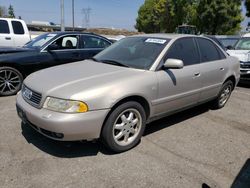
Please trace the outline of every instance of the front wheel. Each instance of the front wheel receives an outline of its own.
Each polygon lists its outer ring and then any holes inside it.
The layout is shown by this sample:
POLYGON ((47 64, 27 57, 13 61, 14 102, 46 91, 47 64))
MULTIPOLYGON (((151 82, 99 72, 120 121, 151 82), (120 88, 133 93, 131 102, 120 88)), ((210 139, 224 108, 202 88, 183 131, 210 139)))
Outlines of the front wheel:
POLYGON ((213 108, 218 109, 223 108, 227 102, 230 97, 231 94, 233 89, 233 82, 230 80, 229 80, 225 82, 222 87, 220 91, 218 96, 217 97, 213 102, 213 108))
POLYGON ((17 70, 15 68, 9 67, 0 67, 0 96, 7 96, 16 94, 20 89, 22 84, 23 78, 22 74, 17 70))
POLYGON ((139 142, 142 135, 144 131, 146 122, 146 116, 144 108, 138 103, 136 102, 126 102, 117 107, 116 109, 112 111, 104 125, 101 135, 101 138, 105 145, 111 150, 115 152, 122 152, 130 149, 136 145, 139 142))

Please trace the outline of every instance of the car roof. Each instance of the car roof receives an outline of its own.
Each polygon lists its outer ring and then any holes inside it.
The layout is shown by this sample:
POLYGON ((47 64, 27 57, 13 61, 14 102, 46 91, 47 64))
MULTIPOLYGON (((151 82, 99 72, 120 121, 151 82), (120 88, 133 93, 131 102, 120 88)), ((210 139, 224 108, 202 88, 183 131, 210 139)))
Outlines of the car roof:
POLYGON ((63 35, 78 34, 88 34, 98 36, 104 38, 106 38, 102 36, 94 33, 89 32, 85 32, 73 31, 56 31, 52 32, 47 32, 51 34, 63 35))
POLYGON ((134 37, 138 36, 145 37, 150 37, 159 38, 170 39, 174 39, 186 37, 200 37, 196 35, 184 34, 170 34, 160 33, 156 33, 154 34, 146 34, 134 35, 134 37))

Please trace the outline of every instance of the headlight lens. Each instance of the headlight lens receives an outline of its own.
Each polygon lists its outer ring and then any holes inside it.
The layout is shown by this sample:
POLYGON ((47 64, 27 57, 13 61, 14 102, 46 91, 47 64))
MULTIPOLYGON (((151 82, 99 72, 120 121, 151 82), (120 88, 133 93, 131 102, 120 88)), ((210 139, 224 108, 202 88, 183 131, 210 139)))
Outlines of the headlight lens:
POLYGON ((88 106, 84 102, 71 100, 60 99, 51 97, 47 97, 46 102, 45 100, 44 108, 55 111, 67 113, 83 113, 88 111, 88 106))

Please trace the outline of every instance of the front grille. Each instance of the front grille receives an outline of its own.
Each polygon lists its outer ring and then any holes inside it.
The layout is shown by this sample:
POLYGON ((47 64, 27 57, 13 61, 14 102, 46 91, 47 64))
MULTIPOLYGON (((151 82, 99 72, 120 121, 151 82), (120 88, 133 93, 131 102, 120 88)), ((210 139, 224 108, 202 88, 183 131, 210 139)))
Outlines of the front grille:
POLYGON ((36 92, 24 85, 23 84, 22 91, 22 95, 25 100, 26 101, 30 104, 36 107, 38 107, 40 104, 42 97, 42 95, 40 93, 36 92))
POLYGON ((243 63, 245 64, 241 63, 240 66, 240 68, 243 68, 250 69, 250 62, 249 64, 243 63))

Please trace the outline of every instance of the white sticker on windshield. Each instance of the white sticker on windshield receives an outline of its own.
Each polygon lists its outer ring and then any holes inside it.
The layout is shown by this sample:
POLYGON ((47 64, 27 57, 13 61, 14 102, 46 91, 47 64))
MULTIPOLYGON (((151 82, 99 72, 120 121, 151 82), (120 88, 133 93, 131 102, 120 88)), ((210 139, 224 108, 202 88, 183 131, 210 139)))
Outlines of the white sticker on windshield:
POLYGON ((164 44, 166 41, 167 40, 161 39, 149 38, 144 42, 153 43, 164 44))

